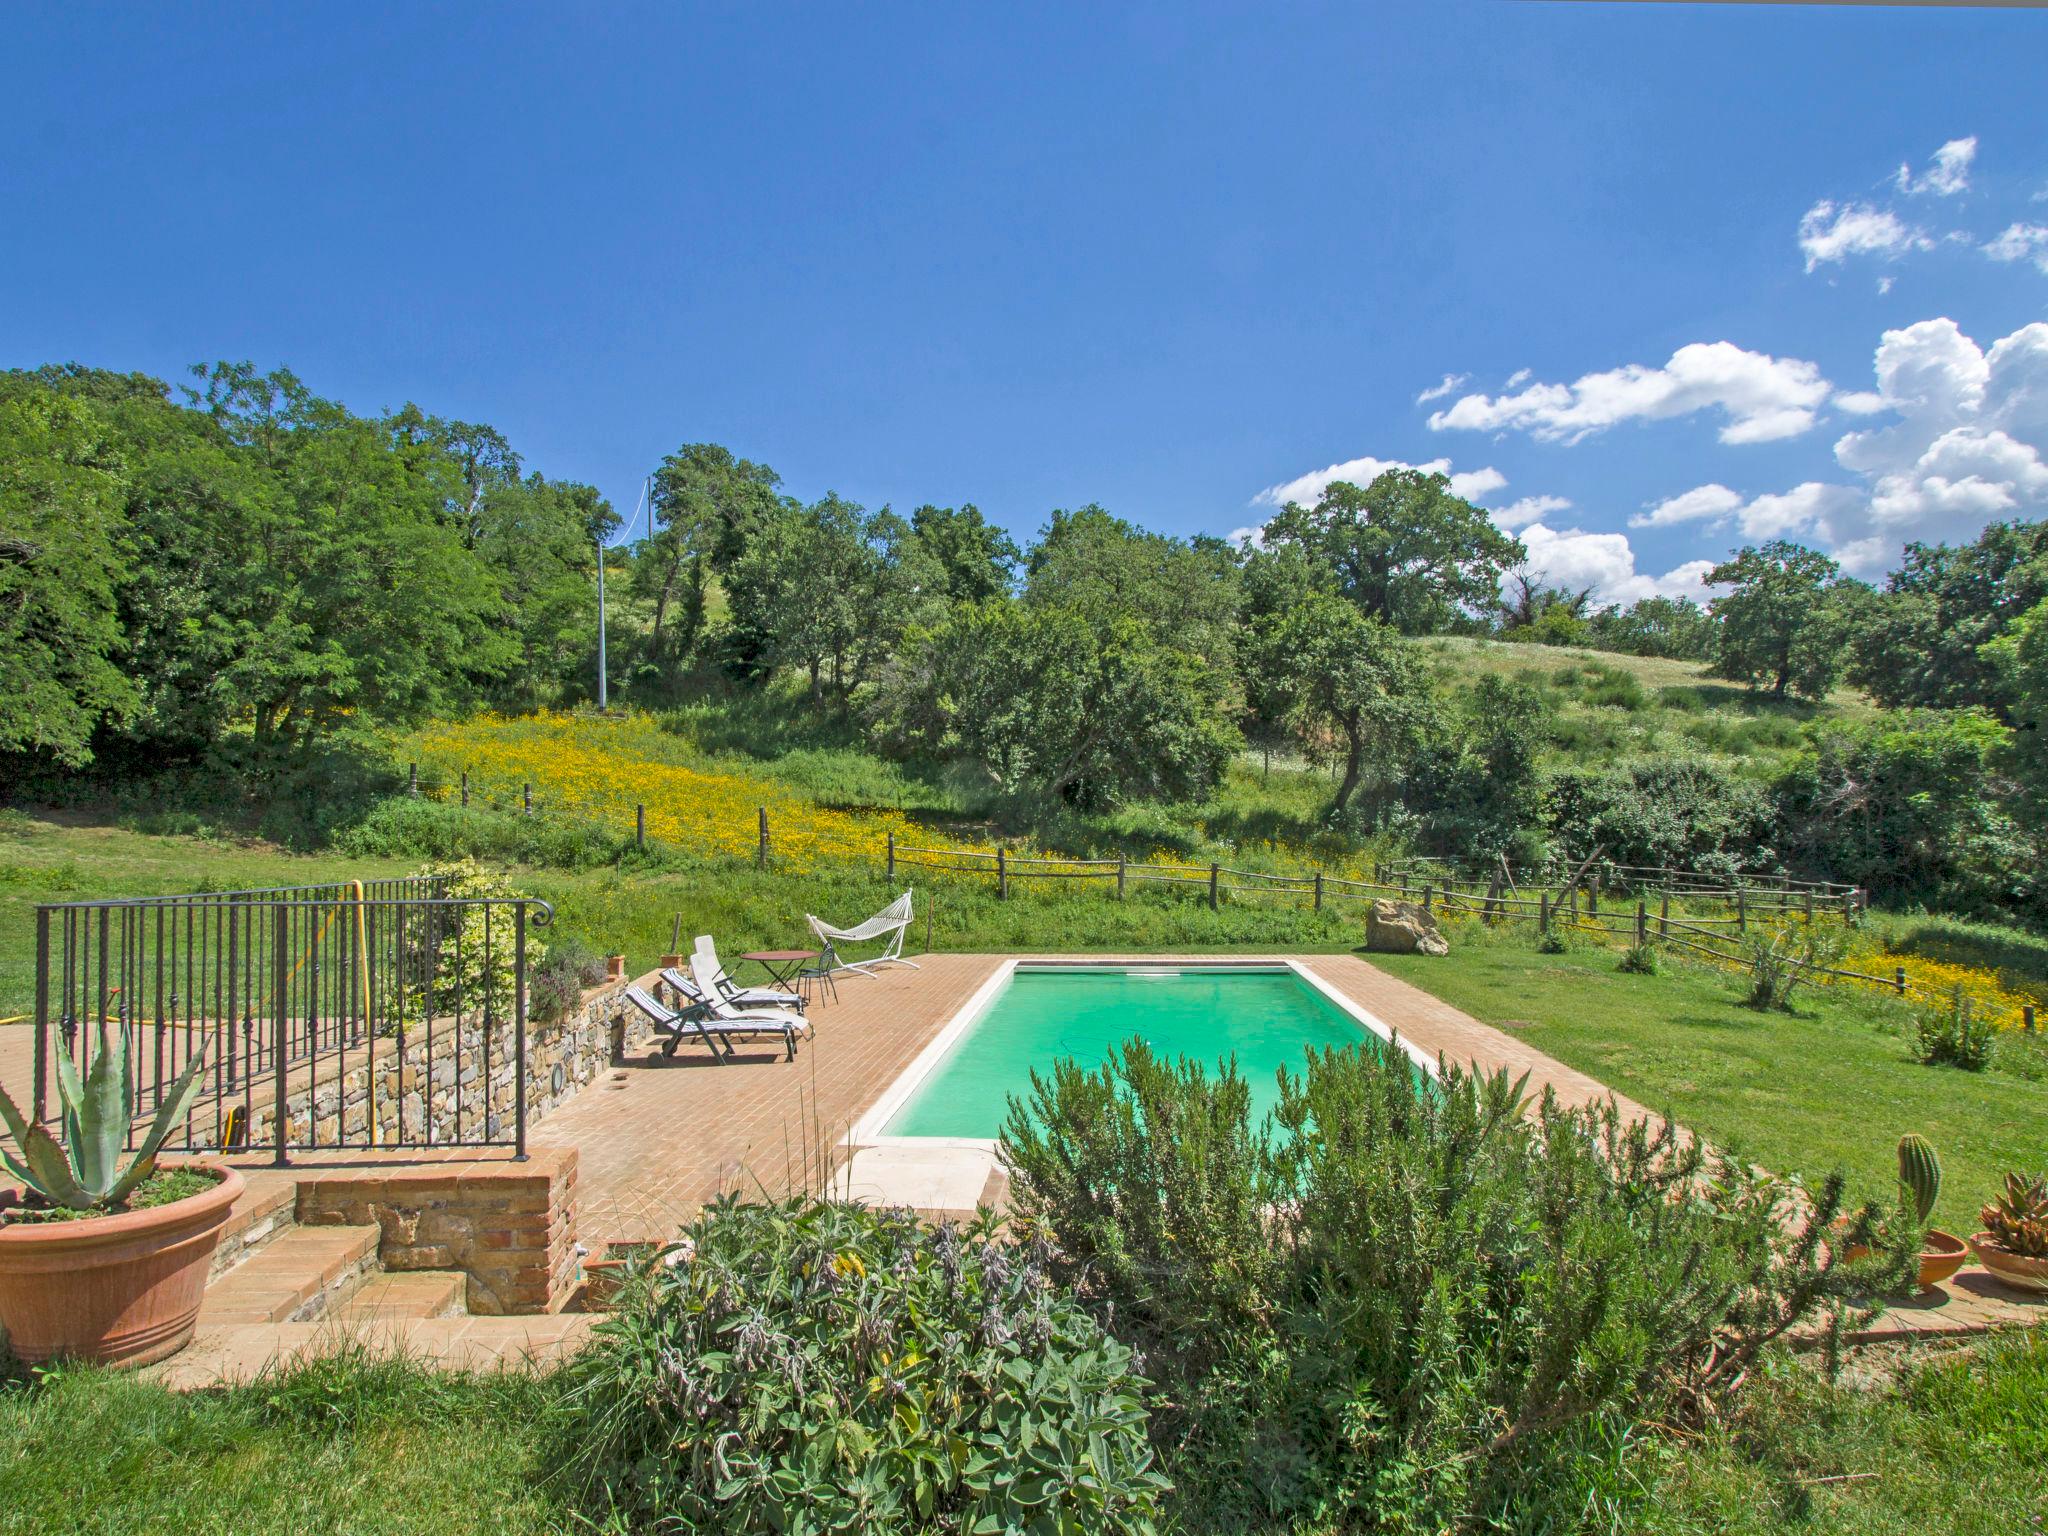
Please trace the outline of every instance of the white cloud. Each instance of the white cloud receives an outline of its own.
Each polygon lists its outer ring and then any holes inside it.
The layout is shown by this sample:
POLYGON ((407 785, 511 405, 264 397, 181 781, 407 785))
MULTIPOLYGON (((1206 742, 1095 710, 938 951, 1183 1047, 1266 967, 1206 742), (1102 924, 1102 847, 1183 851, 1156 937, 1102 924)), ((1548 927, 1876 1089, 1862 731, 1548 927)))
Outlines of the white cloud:
POLYGON ((1509 390, 1517 389, 1533 376, 1533 370, 1525 367, 1517 370, 1506 379, 1504 387, 1509 390))
POLYGON ((1829 529, 1831 519, 1862 505, 1863 495, 1856 488, 1809 481, 1783 493, 1766 494, 1749 499, 1720 483, 1710 483, 1670 498, 1629 519, 1629 526, 1640 528, 1666 527, 1703 521, 1715 527, 1737 526, 1744 537, 1766 539, 1829 529))
POLYGON ((1901 164, 1894 180, 1902 193, 1952 196, 1968 189, 1970 169, 1979 143, 1975 136, 1947 141, 1934 152, 1929 169, 1916 178, 1909 164, 1901 164))
POLYGON ((1862 478, 1860 485, 1808 481, 1787 491, 1731 503, 1725 487, 1709 486, 1675 497, 1631 521, 1640 527, 1692 520, 1680 512, 1738 526, 1745 538, 1798 537, 1824 548, 1854 574, 1876 575, 1896 562, 1905 543, 1968 541, 1993 519, 2048 516, 2048 323, 2032 322, 1983 350, 1950 319, 1936 318, 1885 332, 1874 356, 1876 391, 1837 396, 1836 406, 1867 416, 1890 414, 1894 421, 1843 435, 1834 446, 1837 463, 1862 478))
POLYGON ((1535 522, 1552 512, 1567 510, 1573 505, 1568 498, 1552 495, 1537 495, 1516 500, 1505 507, 1492 510, 1490 516, 1495 525, 1506 531, 1512 531, 1535 522))
POLYGON ((2048 274, 2048 226, 2014 222, 1998 236, 1980 248, 1993 259, 2002 262, 2012 262, 2031 259, 2038 269, 2048 274))
POLYGON ((1741 505, 1743 499, 1738 493, 1719 483, 1710 483, 1662 501, 1646 511, 1629 517, 1629 526, 1641 528, 1668 526, 1705 519, 1723 520, 1741 505))
POLYGON ((1894 285, 1895 280, 1892 275, 1887 274, 1880 277, 1877 282, 1877 290, 1880 295, 1886 295, 1890 293, 1894 285))
POLYGON ((1685 596, 1701 602, 1710 594, 1702 579, 1713 563, 1705 560, 1688 561, 1659 576, 1636 571, 1635 554, 1625 533, 1592 533, 1575 528, 1559 531, 1537 522, 1519 534, 1528 552, 1526 568, 1542 584, 1577 589, 1590 587, 1599 605, 1626 603, 1652 596, 1685 596))
POLYGON ((1445 373, 1440 383, 1424 390, 1417 395, 1416 404, 1423 404, 1447 396, 1468 380, 1469 375, 1445 373))
POLYGON ((1633 364, 1605 372, 1588 374, 1569 385, 1538 383, 1495 397, 1470 394, 1428 417, 1431 430, 1524 430, 1540 440, 1573 443, 1630 419, 1669 419, 1712 409, 1728 416, 1719 434, 1723 442, 1734 444, 1776 440, 1799 435, 1813 426, 1816 412, 1831 390, 1814 363, 1751 352, 1724 341, 1681 346, 1662 368, 1633 364))
POLYGON ((1453 473, 1446 457, 1419 464, 1365 456, 1331 465, 1259 492, 1252 500, 1255 505, 1285 506, 1289 501, 1312 505, 1331 483, 1342 481, 1364 486, 1388 470, 1411 469, 1448 475, 1451 492, 1466 499, 1478 499, 1506 485, 1506 477, 1492 467, 1453 473))
POLYGON ((1901 221, 1891 210, 1860 203, 1837 204, 1825 199, 1815 203, 1800 220, 1797 243, 1805 257, 1805 270, 1810 273, 1823 263, 1842 262, 1853 255, 1876 255, 1893 260, 1911 250, 1931 249, 1934 242, 1922 231, 1901 221))

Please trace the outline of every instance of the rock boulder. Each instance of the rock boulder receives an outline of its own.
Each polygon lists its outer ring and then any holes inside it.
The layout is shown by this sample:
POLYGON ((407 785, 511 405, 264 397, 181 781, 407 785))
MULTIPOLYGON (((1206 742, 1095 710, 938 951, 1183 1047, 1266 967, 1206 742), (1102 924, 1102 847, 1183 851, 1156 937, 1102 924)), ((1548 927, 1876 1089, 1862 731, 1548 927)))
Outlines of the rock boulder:
POLYGON ((1441 956, 1449 953, 1449 945, 1433 918, 1416 903, 1386 899, 1374 899, 1369 910, 1365 946, 1369 952, 1402 954, 1417 953, 1441 956))

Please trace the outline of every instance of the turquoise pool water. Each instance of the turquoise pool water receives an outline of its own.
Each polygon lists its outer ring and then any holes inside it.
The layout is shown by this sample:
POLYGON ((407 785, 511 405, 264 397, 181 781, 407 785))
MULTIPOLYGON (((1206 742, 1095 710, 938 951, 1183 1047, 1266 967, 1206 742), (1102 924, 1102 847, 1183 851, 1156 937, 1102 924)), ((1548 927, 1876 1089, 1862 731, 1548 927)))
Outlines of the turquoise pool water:
POLYGON ((884 1136, 998 1138, 1010 1093, 1028 1097, 1032 1068, 1043 1071, 1063 1056, 1097 1068, 1110 1050, 1137 1034, 1163 1057, 1185 1057, 1212 1064, 1233 1054, 1251 1089, 1255 1117, 1277 1103, 1276 1070, 1283 1065, 1298 1072, 1307 1048, 1354 1044, 1373 1035, 1290 970, 1019 970, 883 1129, 884 1136))

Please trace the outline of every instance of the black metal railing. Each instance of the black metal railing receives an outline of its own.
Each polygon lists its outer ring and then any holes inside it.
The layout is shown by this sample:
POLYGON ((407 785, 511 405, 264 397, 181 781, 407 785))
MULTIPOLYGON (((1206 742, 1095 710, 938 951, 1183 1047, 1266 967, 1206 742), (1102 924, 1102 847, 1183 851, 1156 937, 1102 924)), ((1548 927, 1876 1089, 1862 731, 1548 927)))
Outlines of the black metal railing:
POLYGON ((553 917, 537 899, 450 896, 443 880, 407 879, 45 905, 37 909, 33 1099, 37 1118, 57 1118, 56 1061, 67 1057, 82 1073, 112 1029, 126 1030, 139 1128, 196 1056, 204 1056, 201 1093, 167 1145, 178 1150, 271 1149, 280 1164, 295 1150, 508 1146, 525 1155, 528 933, 553 917))

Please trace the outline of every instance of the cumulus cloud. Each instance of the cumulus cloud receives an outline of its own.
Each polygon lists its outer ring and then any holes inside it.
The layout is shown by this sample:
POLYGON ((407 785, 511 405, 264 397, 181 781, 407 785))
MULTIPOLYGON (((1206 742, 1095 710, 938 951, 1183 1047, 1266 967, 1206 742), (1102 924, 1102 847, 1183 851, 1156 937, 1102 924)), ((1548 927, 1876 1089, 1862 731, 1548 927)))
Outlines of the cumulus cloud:
POLYGON ((1837 397, 1836 405, 1864 416, 1890 415, 1891 422, 1844 434, 1834 446, 1836 463, 1860 478, 1860 484, 1807 481, 1787 491, 1742 498, 1717 483, 1673 497, 1630 520, 1634 526, 1660 526, 1697 520, 1738 528, 1745 538, 1797 537, 1827 550, 1852 574, 1875 575, 1895 564, 1905 543, 1969 540, 1993 519, 2048 516, 2048 323, 2030 323, 1984 349, 1945 317, 1885 332, 1874 357, 1875 391, 1837 397))
POLYGON ((1538 495, 1518 499, 1505 507, 1492 510, 1489 516, 1497 526, 1506 531, 1512 531, 1532 523, 1553 512, 1567 510, 1573 505, 1568 498, 1552 495, 1538 495))
POLYGON ((1517 389, 1527 382, 1533 375, 1533 369, 1525 367, 1517 370, 1506 379, 1504 387, 1509 390, 1517 389))
POLYGON ((1419 464, 1365 456, 1327 466, 1258 492, 1252 503, 1280 507, 1290 502, 1313 504, 1331 483, 1342 481, 1364 486, 1388 470, 1411 469, 1447 475, 1452 493, 1473 501, 1507 485, 1506 477, 1493 467, 1452 473, 1449 459, 1441 458, 1419 464))
POLYGON ((1739 508, 1743 499, 1740 494, 1719 483, 1709 483, 1667 499, 1629 518, 1629 526, 1639 528, 1660 527, 1701 520, 1721 520, 1739 508))
POLYGON ((1630 527, 1653 528, 1701 521, 1717 528, 1735 527, 1747 538, 1764 539, 1831 532, 1832 521, 1862 505, 1863 496, 1856 488, 1808 481, 1784 493, 1768 493, 1749 500, 1725 485, 1711 482, 1663 501, 1630 518, 1630 527))
POLYGON ((1702 580, 1713 564, 1705 560, 1688 561, 1659 576, 1636 571, 1635 555, 1626 534, 1589 532, 1575 528, 1556 530, 1538 522, 1523 529, 1519 536, 1528 552, 1525 568, 1541 584, 1575 589, 1590 588, 1600 606, 1627 603, 1653 596, 1684 596, 1703 602, 1710 594, 1702 580))
POLYGON ((1934 152, 1927 170, 1916 177, 1909 162, 1901 164, 1894 179, 1901 193, 1952 196, 1968 189, 1970 169, 1979 143, 1974 136, 1947 141, 1934 152))
POLYGON ((2030 259, 2042 273, 2048 273, 2048 226, 2014 222, 1998 236, 1980 248, 1994 260, 2007 263, 2030 259))
POLYGON ((1425 389, 1416 396, 1416 404, 1423 404, 1447 396, 1467 381, 1470 375, 1446 373, 1439 384, 1425 389))
POLYGON ((1934 243, 1925 232, 1904 222, 1893 211, 1861 203, 1837 203, 1824 199, 1815 203, 1800 219, 1797 242, 1805 258, 1805 269, 1809 274, 1825 263, 1845 261, 1851 256, 1872 255, 1894 260, 1910 251, 1931 249, 1934 243))
POLYGON ((1831 387, 1812 362, 1751 352, 1725 341, 1681 346, 1661 368, 1637 364, 1583 376, 1571 384, 1537 383, 1497 396, 1470 394, 1428 417, 1431 430, 1522 430, 1542 441, 1575 443, 1627 420, 1668 419, 1716 409, 1728 418, 1718 434, 1723 442, 1734 444, 1769 441, 1800 435, 1814 425, 1816 409, 1827 399, 1831 387))

